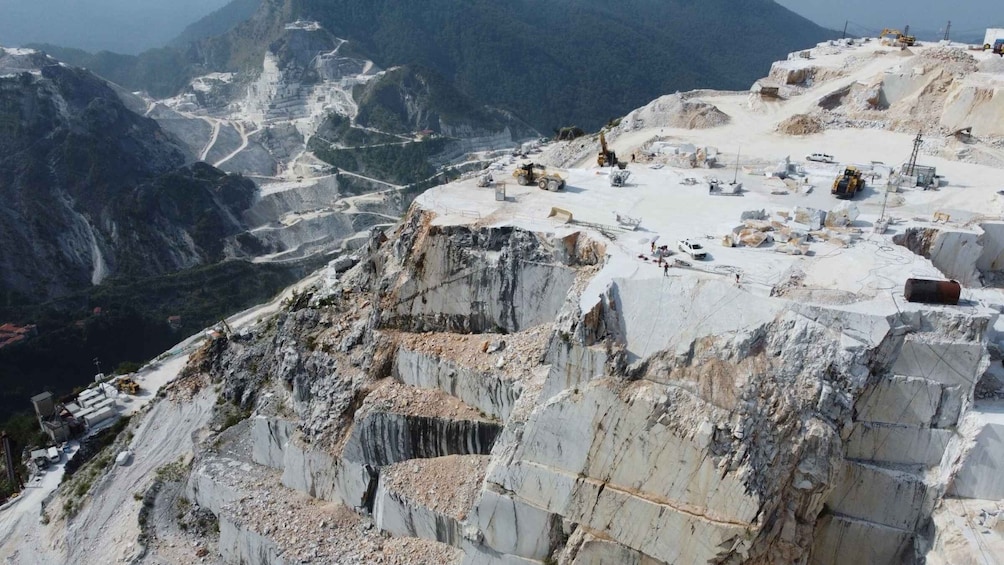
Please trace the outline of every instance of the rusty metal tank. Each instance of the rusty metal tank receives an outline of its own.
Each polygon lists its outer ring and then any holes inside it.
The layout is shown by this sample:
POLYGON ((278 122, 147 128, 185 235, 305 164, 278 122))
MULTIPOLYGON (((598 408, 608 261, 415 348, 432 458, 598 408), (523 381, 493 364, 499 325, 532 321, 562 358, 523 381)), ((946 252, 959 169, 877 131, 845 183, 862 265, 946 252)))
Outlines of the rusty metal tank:
POLYGON ((949 305, 957 305, 961 294, 961 284, 954 280, 948 281, 910 278, 905 282, 904 295, 907 301, 919 303, 949 305))

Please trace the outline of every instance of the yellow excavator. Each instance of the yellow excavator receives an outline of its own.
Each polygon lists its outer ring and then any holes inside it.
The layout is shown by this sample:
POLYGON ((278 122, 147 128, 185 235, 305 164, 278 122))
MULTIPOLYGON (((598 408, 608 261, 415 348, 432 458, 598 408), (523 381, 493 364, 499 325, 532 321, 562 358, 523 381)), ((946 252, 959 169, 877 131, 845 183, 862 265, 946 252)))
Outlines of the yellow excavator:
POLYGON ((601 147, 597 157, 597 163, 599 167, 612 167, 617 166, 618 162, 615 152, 609 149, 605 137, 605 133, 601 131, 600 134, 599 139, 601 147))
POLYGON ((909 46, 914 46, 916 42, 916 37, 911 35, 906 35, 896 29, 887 28, 882 30, 879 38, 884 38, 888 35, 895 36, 895 43, 900 45, 909 46))
POLYGON ((540 189, 556 192, 565 188, 565 180, 560 176, 556 174, 547 172, 545 167, 541 165, 532 163, 524 163, 516 168, 513 173, 519 185, 526 186, 537 184, 540 189))

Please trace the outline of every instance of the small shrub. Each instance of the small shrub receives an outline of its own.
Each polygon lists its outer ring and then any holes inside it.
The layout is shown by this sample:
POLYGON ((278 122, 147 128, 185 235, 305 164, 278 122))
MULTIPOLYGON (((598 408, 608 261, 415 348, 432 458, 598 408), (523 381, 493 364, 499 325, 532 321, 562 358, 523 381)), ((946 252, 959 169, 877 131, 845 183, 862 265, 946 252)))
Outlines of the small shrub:
POLYGON ((79 483, 74 490, 74 494, 78 497, 82 497, 87 494, 91 486, 91 480, 86 480, 79 483))

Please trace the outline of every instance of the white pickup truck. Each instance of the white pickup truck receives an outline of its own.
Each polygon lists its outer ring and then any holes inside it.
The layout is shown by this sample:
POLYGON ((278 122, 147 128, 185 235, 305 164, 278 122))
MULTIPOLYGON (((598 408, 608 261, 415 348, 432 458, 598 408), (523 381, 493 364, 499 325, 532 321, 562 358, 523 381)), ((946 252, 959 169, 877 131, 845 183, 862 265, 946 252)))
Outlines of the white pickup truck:
POLYGON ((700 243, 687 239, 678 241, 678 246, 681 251, 689 255, 694 259, 698 260, 702 260, 707 257, 707 253, 700 243))
POLYGON ((834 163, 836 159, 832 155, 821 153, 812 153, 806 156, 806 160, 810 161, 826 163, 834 163))

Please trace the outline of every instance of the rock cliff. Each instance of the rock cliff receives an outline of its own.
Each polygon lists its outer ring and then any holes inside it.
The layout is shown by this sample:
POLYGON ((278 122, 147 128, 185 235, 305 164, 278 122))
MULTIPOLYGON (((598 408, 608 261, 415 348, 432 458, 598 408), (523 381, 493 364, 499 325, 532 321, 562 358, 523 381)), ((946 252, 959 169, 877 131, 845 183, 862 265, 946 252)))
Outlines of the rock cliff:
POLYGON ((0 284, 4 290, 16 292, 29 301, 40 301, 120 275, 150 276, 225 258, 223 239, 245 230, 239 214, 250 205, 256 188, 249 180, 227 175, 207 165, 186 166, 186 152, 154 122, 129 110, 110 86, 85 70, 69 67, 34 51, 0 49, 0 197, 5 203, 0 231, 0 284))
MULTIPOLYGON (((276 470, 284 487, 355 508, 391 535, 416 537, 458 549, 465 563, 690 563, 840 563, 852 555, 876 564, 919 560, 928 546, 932 510, 943 493, 956 426, 987 363, 983 341, 990 315, 912 308, 865 312, 752 295, 735 285, 690 275, 667 281, 611 278, 599 296, 583 294, 609 266, 603 236, 582 231, 567 237, 515 227, 489 227, 446 221, 418 203, 388 239, 375 232, 361 261, 332 288, 298 295, 274 321, 249 333, 210 342, 202 368, 223 384, 223 397, 255 412, 248 433, 254 467, 276 470), (741 321, 727 305, 744 300, 741 321)), ((251 537, 236 533, 242 542, 222 551, 226 560, 245 559, 251 537)), ((195 463, 200 485, 218 459, 209 453, 195 463)), ((286 562, 258 551, 255 563, 286 562)))

